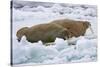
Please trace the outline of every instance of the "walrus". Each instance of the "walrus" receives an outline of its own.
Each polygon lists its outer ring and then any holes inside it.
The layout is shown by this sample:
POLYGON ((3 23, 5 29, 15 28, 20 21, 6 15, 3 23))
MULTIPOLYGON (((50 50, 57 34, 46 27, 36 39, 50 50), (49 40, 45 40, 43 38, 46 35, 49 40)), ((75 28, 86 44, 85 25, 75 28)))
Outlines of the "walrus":
POLYGON ((45 23, 47 24, 41 24, 30 27, 24 27, 18 30, 16 35, 17 37, 18 42, 20 42, 21 38, 24 36, 26 36, 26 40, 27 40, 32 43, 36 42, 40 40, 44 43, 54 42, 57 37, 60 38, 64 39, 64 40, 69 37, 69 35, 68 37, 69 33, 67 29, 59 25, 50 23, 45 23))
POLYGON ((36 42, 40 40, 44 43, 54 42, 57 37, 59 38, 63 38, 65 41, 66 39, 70 41, 71 38, 74 37, 84 36, 86 31, 90 26, 91 29, 91 25, 90 22, 86 21, 79 21, 68 19, 61 19, 59 20, 55 20, 45 24, 41 24, 30 27, 24 27, 18 30, 16 35, 17 37, 17 39, 20 43, 20 41, 22 37, 22 36, 26 36, 26 38, 29 42, 34 43, 32 42, 36 42))
POLYGON ((69 38, 75 37, 84 36, 87 29, 90 28, 90 29, 93 34, 93 30, 92 30, 90 22, 86 21, 79 21, 68 19, 59 19, 61 20, 57 20, 51 21, 52 24, 56 24, 61 26, 67 29, 70 33, 70 37, 69 38))

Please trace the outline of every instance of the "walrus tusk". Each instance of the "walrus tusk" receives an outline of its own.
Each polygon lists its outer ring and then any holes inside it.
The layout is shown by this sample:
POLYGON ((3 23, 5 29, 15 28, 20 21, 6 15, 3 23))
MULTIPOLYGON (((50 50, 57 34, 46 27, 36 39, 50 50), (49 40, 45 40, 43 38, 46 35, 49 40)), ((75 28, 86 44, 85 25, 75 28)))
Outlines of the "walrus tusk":
POLYGON ((91 26, 90 27, 91 33, 94 34, 94 32, 91 26))

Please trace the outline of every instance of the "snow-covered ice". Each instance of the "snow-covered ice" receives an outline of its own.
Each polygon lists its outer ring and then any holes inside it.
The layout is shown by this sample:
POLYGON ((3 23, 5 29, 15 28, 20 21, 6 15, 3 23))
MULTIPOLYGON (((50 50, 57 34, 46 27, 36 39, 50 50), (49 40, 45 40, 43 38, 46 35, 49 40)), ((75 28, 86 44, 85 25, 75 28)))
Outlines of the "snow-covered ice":
POLYGON ((51 7, 47 7, 49 8, 40 5, 36 7, 31 7, 28 5, 24 5, 24 7, 17 9, 13 7, 13 19, 12 17, 13 23, 12 22, 13 26, 12 28, 13 37, 12 45, 13 59, 13 64, 30 64, 34 65, 39 64, 51 64, 66 63, 81 62, 96 61, 97 59, 97 7, 93 5, 84 5, 84 7, 80 5, 77 5, 69 4, 64 7, 59 4, 55 4, 51 7), (64 40, 60 38, 56 38, 54 45, 46 46, 43 45, 42 41, 39 41, 35 43, 31 43, 27 41, 25 36, 24 35, 20 43, 18 41, 17 43, 16 34, 17 30, 21 28, 26 26, 28 27, 39 24, 43 23, 47 23, 53 20, 57 19, 61 19, 62 18, 67 18, 77 20, 86 20, 90 22, 92 26, 91 26, 93 30, 95 33, 91 33, 90 29, 89 31, 88 29, 85 36, 81 36, 77 38, 74 37, 69 40, 64 40), (69 41, 70 43, 75 42, 73 43, 77 45, 68 45, 69 41))

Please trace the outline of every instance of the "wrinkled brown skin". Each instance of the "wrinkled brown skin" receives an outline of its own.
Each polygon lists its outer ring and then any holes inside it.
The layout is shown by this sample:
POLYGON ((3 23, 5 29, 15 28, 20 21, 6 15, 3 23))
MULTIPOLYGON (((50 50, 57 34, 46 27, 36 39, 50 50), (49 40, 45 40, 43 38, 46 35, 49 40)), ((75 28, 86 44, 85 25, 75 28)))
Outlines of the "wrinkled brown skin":
POLYGON ((22 37, 22 36, 26 36, 26 38, 28 41, 34 43, 32 42, 36 42, 40 40, 44 43, 55 42, 53 41, 57 38, 55 37, 66 39, 66 37, 69 37, 66 35, 69 35, 69 33, 67 29, 62 27, 62 26, 55 24, 47 23, 49 24, 41 24, 33 26, 29 28, 28 27, 24 27, 18 30, 16 35, 18 39, 19 43, 20 41, 22 37))
POLYGON ((67 19, 63 19, 59 20, 56 20, 52 21, 49 23, 45 24, 41 24, 33 26, 29 28, 30 27, 24 27, 18 30, 16 35, 18 39, 19 43, 20 41, 22 37, 22 36, 26 36, 26 38, 28 41, 34 43, 32 42, 36 42, 40 40, 44 42, 42 43, 45 43, 54 42, 54 41, 56 38, 57 37, 61 38, 66 39, 73 37, 77 37, 82 36, 84 35, 87 29, 88 27, 89 29, 90 23, 86 21, 78 21, 67 19))
POLYGON ((61 26, 67 29, 70 33, 69 38, 74 37, 84 36, 85 33, 87 29, 88 28, 92 25, 87 21, 79 21, 67 19, 63 19, 61 20, 55 20, 50 23, 61 25, 59 26, 61 26))

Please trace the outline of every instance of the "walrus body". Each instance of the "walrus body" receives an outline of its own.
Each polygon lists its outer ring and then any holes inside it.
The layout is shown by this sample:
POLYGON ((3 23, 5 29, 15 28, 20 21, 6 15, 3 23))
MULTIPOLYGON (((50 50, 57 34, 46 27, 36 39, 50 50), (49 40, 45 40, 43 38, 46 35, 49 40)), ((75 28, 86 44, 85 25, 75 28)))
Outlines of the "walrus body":
POLYGON ((36 42, 40 40, 44 43, 54 42, 57 37, 59 38, 63 38, 64 40, 67 39, 74 37, 76 37, 83 36, 85 33, 87 28, 89 28, 90 24, 89 22, 85 21, 78 21, 66 19, 61 19, 63 20, 55 20, 49 23, 45 24, 41 24, 33 26, 29 28, 30 27, 24 27, 19 30, 18 30, 16 35, 18 39, 18 41, 20 41, 22 37, 22 36, 26 36, 26 38, 28 41, 34 43, 32 42, 36 42))
POLYGON ((82 36, 84 35, 87 29, 88 27, 89 29, 90 23, 86 21, 77 21, 68 19, 64 19, 62 20, 58 20, 52 21, 53 24, 57 24, 67 29, 68 29, 68 30, 70 33, 70 37, 69 38, 73 37, 77 37, 82 36))
POLYGON ((27 40, 29 40, 27 41, 34 43, 32 42, 36 42, 40 40, 44 43, 53 42, 55 42, 53 41, 57 38, 55 37, 66 39, 66 38, 68 34, 68 33, 67 29, 63 28, 63 27, 56 24, 40 24, 29 28, 27 27, 22 28, 18 31, 16 35, 17 35, 18 41, 20 41, 23 35, 24 36, 25 35, 27 40))

